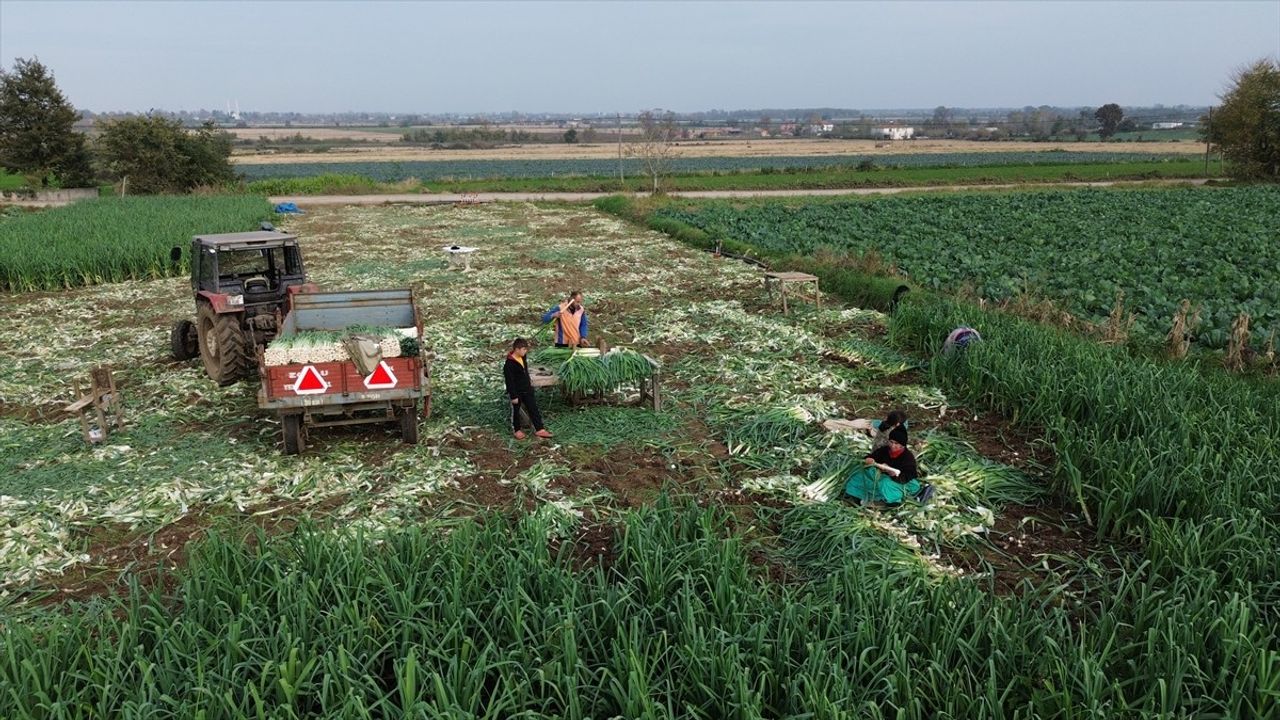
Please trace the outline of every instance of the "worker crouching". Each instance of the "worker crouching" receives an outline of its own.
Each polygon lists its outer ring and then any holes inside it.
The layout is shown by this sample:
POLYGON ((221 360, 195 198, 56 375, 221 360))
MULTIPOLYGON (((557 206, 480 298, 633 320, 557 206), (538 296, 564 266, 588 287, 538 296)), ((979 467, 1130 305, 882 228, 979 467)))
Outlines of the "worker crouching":
POLYGON ((920 482, 917 460, 908 447, 908 434, 904 427, 899 426, 890 431, 885 445, 875 449, 864 458, 865 467, 854 472, 846 482, 845 493, 859 503, 881 503, 891 506, 898 505, 910 497, 925 503, 932 494, 932 486, 920 482))

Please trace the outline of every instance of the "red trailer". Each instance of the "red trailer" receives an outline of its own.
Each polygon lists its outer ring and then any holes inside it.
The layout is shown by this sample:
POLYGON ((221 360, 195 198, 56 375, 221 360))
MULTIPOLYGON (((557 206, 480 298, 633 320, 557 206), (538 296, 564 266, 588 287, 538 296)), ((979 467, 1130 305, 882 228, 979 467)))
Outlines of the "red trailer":
MULTIPOLYGON (((421 353, 381 358, 367 375, 352 359, 323 362, 302 362, 266 365, 266 352, 259 348, 258 357, 261 384, 258 395, 259 408, 275 411, 281 419, 284 453, 293 455, 304 451, 308 428, 380 422, 398 422, 404 443, 417 444, 418 422, 430 416, 431 404, 429 363, 421 353)), ((422 324, 412 289, 394 290, 295 293, 290 311, 285 317, 277 337, 286 338, 304 331, 339 332, 358 325, 413 329, 419 348, 422 343, 422 324)))

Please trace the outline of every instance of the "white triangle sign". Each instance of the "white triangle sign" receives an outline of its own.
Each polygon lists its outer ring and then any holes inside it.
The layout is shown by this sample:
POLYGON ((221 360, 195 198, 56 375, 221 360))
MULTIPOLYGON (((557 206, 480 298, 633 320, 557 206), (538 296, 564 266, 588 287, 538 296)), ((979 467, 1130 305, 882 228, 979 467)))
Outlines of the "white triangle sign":
POLYGON ((325 393, 330 387, 330 383, 324 379, 317 369, 312 365, 306 365, 298 372, 292 388, 295 393, 299 395, 325 393))
POLYGON ((396 387, 398 380, 391 368, 385 361, 381 361, 371 374, 363 379, 365 387, 371 390, 384 389, 390 389, 396 387))

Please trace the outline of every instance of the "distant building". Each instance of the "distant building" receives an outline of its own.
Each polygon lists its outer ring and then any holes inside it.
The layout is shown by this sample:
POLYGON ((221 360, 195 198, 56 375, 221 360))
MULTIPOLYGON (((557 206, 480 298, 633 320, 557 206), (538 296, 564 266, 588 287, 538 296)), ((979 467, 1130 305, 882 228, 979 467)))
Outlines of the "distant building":
POLYGON ((896 140, 902 140, 911 139, 914 135, 914 127, 895 127, 881 127, 876 130, 876 134, 883 139, 896 140))
POLYGON ((1150 125, 1152 129, 1160 130, 1167 129, 1176 129, 1184 126, 1185 122, 1154 122, 1150 125))
POLYGON ((834 130, 834 123, 816 123, 814 124, 810 124, 807 129, 810 134, 819 134, 833 132, 834 130))

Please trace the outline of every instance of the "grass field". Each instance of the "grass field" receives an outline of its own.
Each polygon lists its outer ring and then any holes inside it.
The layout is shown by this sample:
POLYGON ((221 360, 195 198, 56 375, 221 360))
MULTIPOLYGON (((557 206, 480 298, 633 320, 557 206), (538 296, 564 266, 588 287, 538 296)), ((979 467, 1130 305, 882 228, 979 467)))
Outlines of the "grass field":
POLYGON ((17 175, 12 175, 0 168, 0 190, 11 190, 25 187, 26 182, 24 177, 17 175))
MULTIPOLYGON (((671 176, 663 179, 663 189, 669 191, 788 189, 801 190, 867 187, 896 187, 956 185, 1034 183, 1189 178, 1204 177, 1203 166, 1195 161, 1161 161, 1155 162, 974 167, 842 169, 806 169, 778 172, 747 171, 726 173, 704 173, 671 176)), ((481 180, 447 180, 425 183, 414 180, 380 182, 366 176, 350 174, 329 174, 316 176, 251 181, 247 187, 250 192, 267 195, 369 194, 419 192, 617 192, 621 185, 616 177, 568 177, 508 178, 481 180)), ((642 192, 652 190, 652 180, 632 174, 625 179, 627 191, 642 192)))
POLYGON ((154 278, 187 272, 186 251, 194 234, 252 230, 271 216, 271 209, 262 197, 240 196, 195 197, 164 197, 103 198, 16 217, 0 222, 0 291, 48 290, 140 278, 154 278), (184 261, 176 264, 169 260, 169 250, 176 245, 184 248, 184 261))
MULTIPOLYGON (((861 166, 872 169, 949 168, 995 168, 1009 166, 1037 166, 1087 164, 1185 162, 1194 163, 1194 157, 1136 152, 1079 153, 1060 150, 1046 150, 1041 152, 923 153, 884 155, 825 155, 709 157, 672 157, 667 173, 681 175, 745 172, 849 171, 861 166)), ((303 178, 328 174, 356 174, 381 182, 397 182, 413 178, 428 183, 527 178, 588 177, 608 179, 617 177, 620 163, 615 159, 513 159, 502 160, 454 160, 387 162, 316 162, 238 166, 237 170, 249 181, 272 179, 303 178)), ((639 158, 627 157, 621 163, 624 174, 631 176, 644 175, 644 168, 639 158)))
POLYGON ((1157 345, 1170 330, 1172 319, 1183 298, 1201 308, 1201 323, 1193 332, 1198 346, 1218 349, 1226 346, 1233 320, 1241 312, 1250 313, 1257 347, 1280 328, 1280 263, 1270 223, 1280 209, 1280 191, 1271 187, 1209 189, 1107 190, 1092 189, 809 202, 798 200, 751 204, 687 201, 662 207, 655 216, 688 223, 716 236, 731 237, 767 252, 810 254, 823 248, 856 254, 875 253, 919 285, 934 289, 967 290, 989 300, 1002 301, 1025 295, 1052 300, 1090 323, 1105 323, 1121 292, 1127 309, 1135 314, 1134 334, 1157 345))
MULTIPOLYGON (((1174 514, 1150 501, 1156 483, 1138 466, 1084 466, 1067 430, 1086 415, 1069 401, 1070 381, 1053 390, 1063 418, 1046 436, 982 409, 993 388, 961 381, 962 368, 979 373, 993 353, 974 354, 974 365, 921 367, 942 311, 888 316, 835 301, 784 316, 761 293, 758 268, 695 251, 587 207, 512 205, 319 209, 292 220, 314 279, 324 288, 412 286, 418 290, 434 364, 435 411, 417 447, 402 446, 390 431, 333 429, 313 434, 310 455, 280 456, 276 424, 259 415, 248 384, 219 389, 195 367, 166 358, 168 325, 191 311, 190 291, 180 278, 135 281, 6 299, 10 322, 0 333, 0 568, 5 617, 0 640, 0 716, 529 717, 1269 717, 1280 698, 1274 556, 1230 539, 1232 517, 1244 540, 1260 537, 1241 521, 1275 493, 1242 497, 1243 476, 1186 508, 1200 513, 1215 499, 1220 533, 1147 532, 1174 514), (613 404, 572 408, 545 396, 553 443, 509 440, 498 369, 505 345, 568 287, 585 287, 594 333, 664 361, 665 412, 613 404), (878 415, 900 405, 910 413, 914 444, 939 493, 931 505, 867 510, 832 502, 867 441, 818 430, 821 419, 878 415), (76 424, 55 417, 70 370, 105 362, 116 367, 129 410, 129 427, 98 448, 83 448, 76 424), (1087 486, 1096 528, 1076 516, 1072 469, 1112 477, 1102 504, 1087 486), (454 242, 481 248, 472 273, 448 272, 438 249, 454 242)), ((1188 451, 1161 406, 1144 436, 1142 407, 1129 408, 1145 463, 1161 442, 1174 457, 1188 451)), ((1202 431, 1280 437, 1274 404, 1202 431)), ((1229 417, 1239 400, 1231 384, 1211 387, 1229 417)), ((1031 368, 1010 368, 1009 383, 1041 381, 1031 368)), ((1148 388, 1136 386, 1111 398, 1140 402, 1148 388)))

